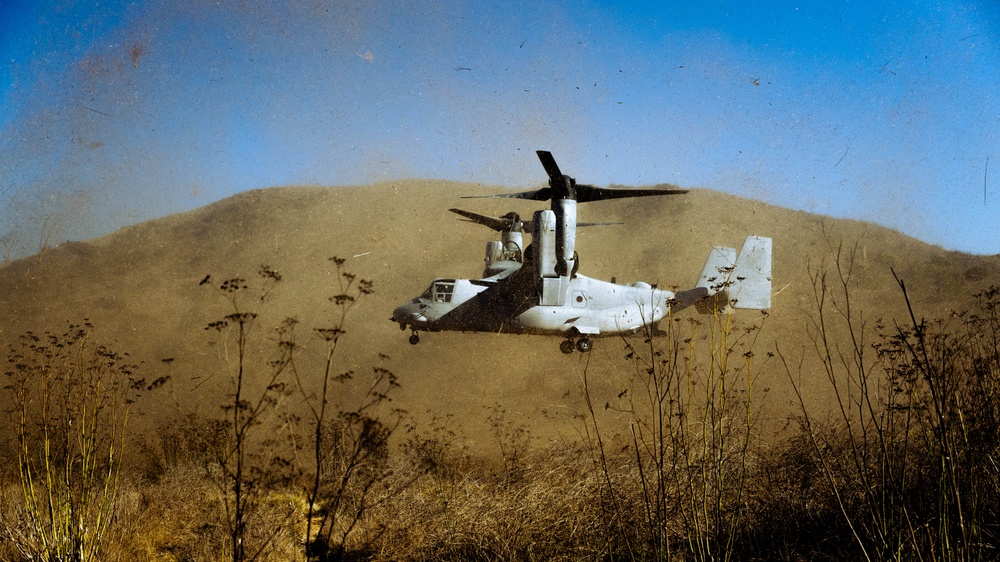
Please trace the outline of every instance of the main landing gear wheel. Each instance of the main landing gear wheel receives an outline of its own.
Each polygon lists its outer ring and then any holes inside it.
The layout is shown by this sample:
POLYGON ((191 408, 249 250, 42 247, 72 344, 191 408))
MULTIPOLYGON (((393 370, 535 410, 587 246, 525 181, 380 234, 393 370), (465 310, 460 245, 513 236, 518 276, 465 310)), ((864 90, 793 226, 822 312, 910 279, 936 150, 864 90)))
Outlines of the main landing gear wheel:
POLYGON ((576 350, 582 353, 586 353, 591 351, 593 347, 593 343, 588 337, 584 337, 574 342, 572 338, 565 340, 560 343, 560 350, 565 354, 571 354, 575 350, 576 350))
POLYGON ((409 338, 409 342, 410 344, 415 345, 419 343, 420 339, 417 333, 415 331, 409 338))

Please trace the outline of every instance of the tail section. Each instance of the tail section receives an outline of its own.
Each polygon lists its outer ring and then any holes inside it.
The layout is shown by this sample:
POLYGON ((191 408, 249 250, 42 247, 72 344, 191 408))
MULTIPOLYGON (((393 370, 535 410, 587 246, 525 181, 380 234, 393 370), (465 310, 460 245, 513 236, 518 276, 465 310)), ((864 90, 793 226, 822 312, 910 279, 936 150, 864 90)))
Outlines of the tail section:
POLYGON ((675 297, 675 309, 695 305, 700 313, 709 313, 730 307, 736 309, 768 309, 771 305, 771 271, 772 239, 764 237, 748 236, 738 256, 734 248, 716 247, 712 249, 695 288, 677 293, 675 297))
POLYGON ((719 247, 713 247, 706 262, 695 288, 707 289, 706 296, 714 295, 726 287, 730 277, 735 268, 737 260, 737 254, 735 248, 719 247))
POLYGON ((772 238, 750 236, 747 237, 736 261, 734 270, 730 276, 731 285, 727 289, 731 305, 738 309, 748 309, 763 310, 771 307, 772 274, 771 270, 772 252, 772 238))

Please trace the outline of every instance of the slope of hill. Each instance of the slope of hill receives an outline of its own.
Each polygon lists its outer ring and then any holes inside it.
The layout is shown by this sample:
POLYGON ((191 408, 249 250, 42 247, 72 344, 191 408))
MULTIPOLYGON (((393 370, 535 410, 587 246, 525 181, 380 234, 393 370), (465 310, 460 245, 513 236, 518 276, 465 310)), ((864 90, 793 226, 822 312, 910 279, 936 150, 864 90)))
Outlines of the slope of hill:
MULTIPOLYGON (((402 386, 394 403, 419 417, 450 416, 471 440, 489 439, 485 421, 491 407, 501 405, 515 421, 545 439, 573 431, 573 415, 581 410, 580 378, 584 368, 598 381, 595 393, 616 393, 614 372, 624 369, 621 341, 611 338, 599 340, 590 356, 561 354, 556 339, 524 336, 446 333, 428 334, 414 347, 388 318, 394 306, 420 293, 434 277, 478 277, 490 231, 458 221, 447 209, 456 206, 496 216, 512 210, 529 217, 538 203, 507 199, 460 201, 459 196, 494 193, 502 188, 434 181, 400 181, 364 187, 267 189, 244 193, 194 211, 129 227, 95 240, 65 244, 38 255, 0 266, 0 340, 9 343, 23 331, 59 330, 68 321, 91 320, 99 335, 143 362, 147 378, 171 375, 170 387, 144 406, 149 420, 176 411, 217 412, 229 382, 225 361, 232 356, 231 342, 205 326, 231 311, 213 284, 199 285, 203 278, 253 277, 261 263, 278 270, 284 278, 266 304, 246 303, 262 313, 255 358, 261 366, 274 348, 264 329, 291 315, 300 320, 303 372, 311 373, 322 350, 311 328, 327 325, 335 310, 326 298, 338 292, 329 256, 347 257, 346 269, 375 282, 375 292, 353 311, 339 370, 365 371, 385 353, 402 386)), ((758 344, 764 352, 779 347, 794 357, 810 347, 804 328, 814 307, 812 273, 833 270, 837 248, 854 252, 855 306, 872 322, 879 317, 902 317, 905 308, 892 271, 905 280, 918 314, 934 318, 968 305, 969 296, 992 282, 1000 271, 1000 259, 948 252, 871 224, 825 218, 699 189, 684 196, 591 203, 580 207, 580 221, 624 221, 622 226, 580 229, 577 248, 582 260, 581 272, 591 277, 686 287, 693 284, 712 245, 738 246, 749 233, 774 238, 774 305, 758 344)), ((761 375, 769 391, 764 414, 778 422, 794 411, 787 378, 774 362, 761 375)), ((806 377, 803 384, 812 400, 823 400, 826 382, 806 377)))

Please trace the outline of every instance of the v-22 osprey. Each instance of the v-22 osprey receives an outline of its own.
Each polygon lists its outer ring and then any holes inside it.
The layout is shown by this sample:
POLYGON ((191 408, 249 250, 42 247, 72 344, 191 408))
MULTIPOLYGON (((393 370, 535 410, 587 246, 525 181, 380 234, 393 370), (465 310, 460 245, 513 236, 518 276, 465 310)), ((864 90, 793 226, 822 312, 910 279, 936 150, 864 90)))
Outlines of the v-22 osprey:
POLYGON ((609 189, 576 183, 573 177, 562 174, 550 152, 536 152, 549 177, 548 187, 533 191, 487 196, 552 202, 549 209, 535 211, 530 221, 524 221, 514 212, 495 218, 457 209, 450 209, 467 220, 499 231, 501 240, 487 243, 483 277, 479 279, 438 278, 422 294, 394 309, 391 319, 403 330, 411 329, 410 344, 419 343, 419 332, 449 331, 547 335, 562 337, 560 348, 564 353, 591 351, 594 337, 636 332, 652 327, 668 314, 694 305, 702 313, 713 313, 723 309, 768 309, 771 305, 771 238, 748 235, 739 253, 733 248, 713 247, 694 288, 673 292, 640 281, 625 285, 589 278, 579 273, 579 257, 575 249, 576 228, 609 223, 577 223, 577 203, 623 198, 684 194, 684 189, 609 189), (531 244, 524 248, 524 233, 530 234, 531 244))

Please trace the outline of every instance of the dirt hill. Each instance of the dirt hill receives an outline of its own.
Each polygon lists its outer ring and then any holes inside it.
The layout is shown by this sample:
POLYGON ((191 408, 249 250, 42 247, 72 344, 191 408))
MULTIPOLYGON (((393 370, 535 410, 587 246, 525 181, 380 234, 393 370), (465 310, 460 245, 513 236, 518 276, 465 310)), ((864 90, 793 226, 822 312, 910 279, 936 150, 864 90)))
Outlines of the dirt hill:
MULTIPOLYGON (((512 210, 529 217, 537 202, 500 199, 459 200, 459 196, 495 193, 503 188, 434 181, 401 181, 362 187, 317 188, 291 187, 246 192, 197 210, 136 225, 94 240, 63 244, 39 255, 0 265, 0 341, 11 342, 24 331, 60 330, 68 321, 91 320, 99 337, 142 362, 147 379, 170 374, 171 382, 142 407, 147 424, 177 411, 216 415, 228 385, 234 351, 232 339, 204 327, 232 311, 216 286, 225 278, 244 277, 253 285, 258 267, 264 263, 283 275, 267 303, 245 303, 261 314, 252 355, 260 372, 274 347, 266 331, 286 317, 298 318, 304 377, 312 376, 323 347, 311 329, 327 325, 335 310, 327 298, 340 291, 329 256, 348 258, 344 268, 374 282, 375 291, 352 312, 338 371, 367 372, 383 353, 402 384, 394 403, 423 420, 436 416, 474 441, 489 439, 486 421, 490 408, 500 404, 510 418, 544 440, 575 433, 573 415, 582 411, 581 376, 586 366, 599 401, 618 392, 619 373, 626 369, 620 339, 599 339, 591 356, 561 354, 556 338, 486 334, 428 333, 415 347, 389 318, 394 306, 419 294, 436 277, 479 277, 489 230, 459 221, 446 209, 457 206, 496 217, 512 210)), ((877 318, 903 318, 903 301, 892 271, 905 280, 918 315, 939 317, 969 305, 969 296, 998 279, 1000 259, 945 251, 881 227, 789 210, 698 188, 683 196, 589 203, 580 207, 580 221, 624 221, 624 225, 579 230, 577 247, 583 275, 622 282, 642 280, 668 287, 692 286, 712 245, 739 246, 748 233, 774 238, 774 302, 755 350, 762 364, 761 387, 769 390, 762 403, 764 417, 778 424, 795 411, 788 379, 778 361, 762 359, 777 346, 789 357, 809 356, 808 315, 815 311, 812 274, 823 270, 835 275, 836 251, 855 252, 853 309, 864 311, 869 335, 877 318)), ((822 403, 829 387, 817 370, 802 379, 809 399, 822 403)), ((758 312, 741 312, 744 322, 758 322, 758 312)))

